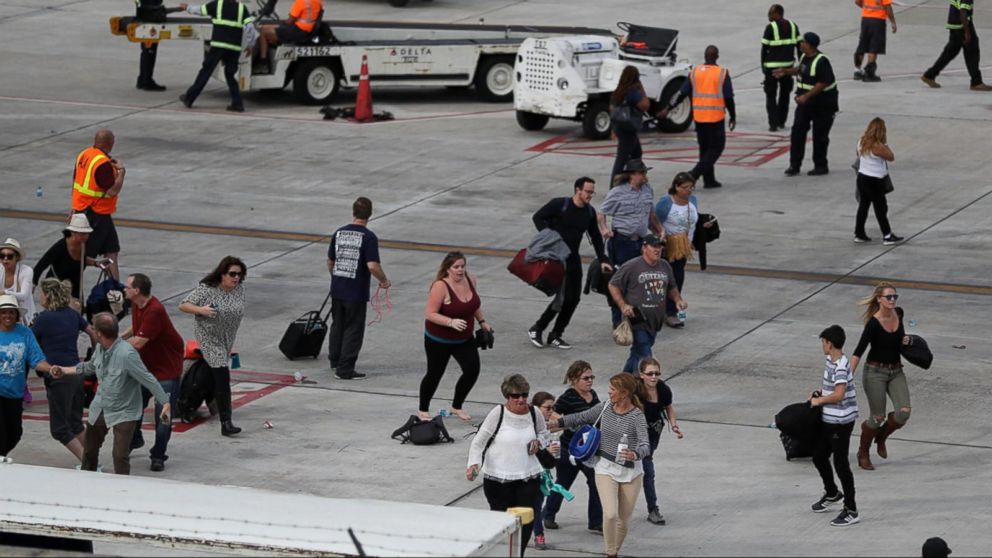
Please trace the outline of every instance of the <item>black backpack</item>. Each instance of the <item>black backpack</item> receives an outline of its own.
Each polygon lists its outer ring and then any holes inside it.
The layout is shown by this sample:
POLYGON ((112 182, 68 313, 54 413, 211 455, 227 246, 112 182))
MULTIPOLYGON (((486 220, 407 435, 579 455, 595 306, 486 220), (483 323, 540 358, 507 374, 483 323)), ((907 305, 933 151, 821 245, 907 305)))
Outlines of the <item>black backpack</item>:
POLYGON ((201 358, 194 362, 181 378, 180 391, 177 403, 177 409, 173 412, 185 423, 191 423, 196 419, 198 410, 205 401, 209 404, 213 397, 213 375, 209 366, 205 360, 201 358))
POLYGON ((452 443, 455 442, 448 433, 444 425, 442 417, 436 416, 431 419, 426 421, 421 419, 415 415, 411 415, 405 424, 393 432, 391 437, 400 441, 404 444, 410 442, 416 445, 430 445, 441 442, 452 443))

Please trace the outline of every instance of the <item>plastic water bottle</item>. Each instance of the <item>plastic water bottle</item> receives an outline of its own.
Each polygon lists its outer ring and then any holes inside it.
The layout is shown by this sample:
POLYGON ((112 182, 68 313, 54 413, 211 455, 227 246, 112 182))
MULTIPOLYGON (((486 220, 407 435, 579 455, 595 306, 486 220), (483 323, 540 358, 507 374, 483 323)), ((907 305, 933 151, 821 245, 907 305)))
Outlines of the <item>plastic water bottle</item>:
POLYGON ((910 320, 907 321, 907 325, 910 327, 915 327, 917 324, 915 320, 910 319, 910 320))
POLYGON ((685 309, 679 309, 677 315, 678 320, 682 322, 685 322, 687 317, 687 313, 685 309))
POLYGON ((621 453, 628 449, 629 445, 629 440, 627 435, 623 434, 617 447, 617 463, 621 465, 625 464, 626 460, 621 453))
POLYGON ((443 418, 448 416, 448 412, 447 409, 443 408, 441 408, 438 413, 438 417, 439 416, 443 418))
POLYGON ((42 186, 39 185, 36 190, 36 196, 37 198, 41 198, 43 197, 43 193, 42 186))
POLYGON ((768 428, 772 428, 773 429, 777 428, 777 425, 774 421, 768 424, 768 428))
POLYGON ((240 357, 239 353, 231 353, 231 369, 239 369, 241 366, 240 357))

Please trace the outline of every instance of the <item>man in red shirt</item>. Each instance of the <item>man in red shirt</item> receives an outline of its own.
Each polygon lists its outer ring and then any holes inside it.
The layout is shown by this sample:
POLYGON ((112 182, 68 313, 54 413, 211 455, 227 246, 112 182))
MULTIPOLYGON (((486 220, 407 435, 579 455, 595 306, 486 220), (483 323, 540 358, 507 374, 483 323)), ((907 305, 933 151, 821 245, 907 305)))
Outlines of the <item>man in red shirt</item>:
MULTIPOLYGON (((138 352, 144 364, 159 382, 165 392, 169 394, 170 406, 175 408, 179 393, 184 341, 174 327, 164 307, 159 300, 151 295, 151 281, 145 274, 138 273, 128 276, 125 285, 125 295, 131 302, 132 321, 130 326, 122 333, 121 338, 128 341, 138 352)), ((160 406, 156 401, 155 413, 156 429, 155 443, 150 452, 151 470, 156 472, 164 470, 164 463, 168 458, 166 451, 171 435, 171 422, 163 424, 160 420, 161 411, 160 406)), ((143 446, 144 442, 140 427, 135 432, 132 449, 143 446)), ((143 402, 146 407, 152 394, 143 388, 143 402)))

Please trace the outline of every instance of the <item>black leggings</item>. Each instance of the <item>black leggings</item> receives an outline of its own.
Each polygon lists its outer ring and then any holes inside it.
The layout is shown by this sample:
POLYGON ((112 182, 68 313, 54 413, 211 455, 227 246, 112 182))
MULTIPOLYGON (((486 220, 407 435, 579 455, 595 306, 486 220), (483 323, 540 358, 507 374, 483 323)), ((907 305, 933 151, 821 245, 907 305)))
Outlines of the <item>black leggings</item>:
MULTIPOLYGON (((511 507, 526 507, 533 508, 540 492, 540 482, 538 477, 530 479, 502 482, 489 479, 483 479, 483 490, 492 511, 505 511, 511 507)), ((534 522, 522 526, 520 556, 523 556, 534 528, 534 522)))
POLYGON ((22 421, 23 409, 23 398, 12 398, 0 397, 0 456, 5 456, 18 445, 23 433, 22 421))
POLYGON ((886 179, 873 177, 857 173, 857 189, 860 196, 860 200, 856 215, 855 234, 860 237, 867 237, 865 230, 869 206, 873 206, 876 218, 883 236, 887 236, 892 232, 887 216, 888 208, 884 188, 886 179))
POLYGON ((453 409, 461 409, 465 399, 478 378, 481 366, 478 348, 473 338, 465 342, 454 344, 441 343, 425 336, 424 341, 427 360, 427 371, 420 385, 420 411, 425 412, 429 411, 430 402, 433 397, 446 370, 447 364, 452 356, 461 368, 462 374, 456 385, 452 405, 453 409))
POLYGON ((213 382, 213 398, 217 406, 221 421, 228 421, 232 420, 232 398, 230 382, 230 370, 227 366, 215 368, 210 366, 213 382))

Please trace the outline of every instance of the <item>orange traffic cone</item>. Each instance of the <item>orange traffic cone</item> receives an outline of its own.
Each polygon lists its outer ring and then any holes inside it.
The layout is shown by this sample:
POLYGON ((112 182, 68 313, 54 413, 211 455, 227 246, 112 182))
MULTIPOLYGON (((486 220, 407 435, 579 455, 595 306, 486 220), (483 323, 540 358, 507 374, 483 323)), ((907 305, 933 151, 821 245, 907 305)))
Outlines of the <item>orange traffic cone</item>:
POLYGON ((363 54, 360 75, 360 80, 359 84, 354 117, 357 122, 368 122, 373 120, 372 98, 368 72, 367 55, 363 54))

